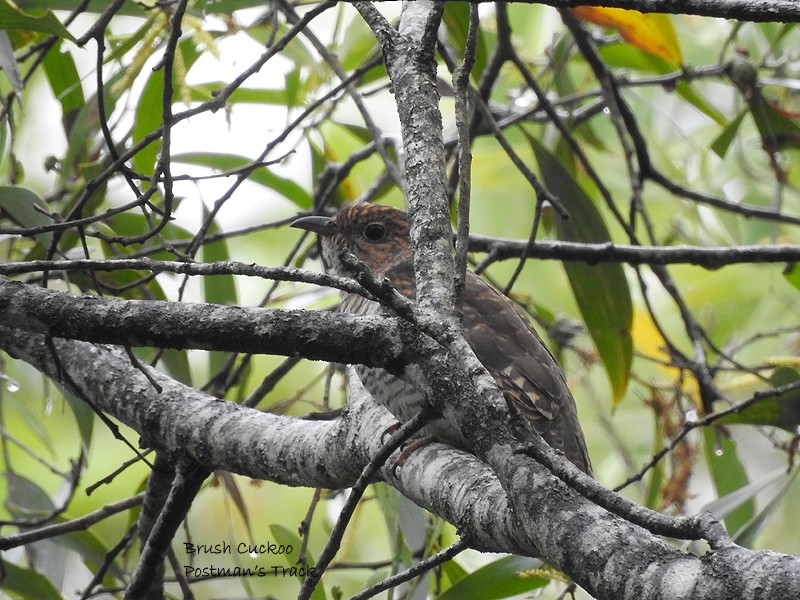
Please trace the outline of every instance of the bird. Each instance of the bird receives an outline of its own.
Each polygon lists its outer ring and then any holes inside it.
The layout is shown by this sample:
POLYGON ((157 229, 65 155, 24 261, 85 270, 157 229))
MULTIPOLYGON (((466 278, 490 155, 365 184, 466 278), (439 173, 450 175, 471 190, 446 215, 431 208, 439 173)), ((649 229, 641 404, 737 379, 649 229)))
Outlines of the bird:
MULTIPOLYGON (((552 447, 563 452, 572 463, 590 476, 592 469, 574 399, 568 387, 563 370, 519 307, 510 299, 473 272, 468 270, 463 291, 462 324, 465 339, 494 380, 505 399, 529 421, 535 431, 552 447)), ((316 233, 321 243, 323 263, 329 272, 342 276, 351 275, 341 258, 344 249, 364 263, 374 276, 381 280, 388 280, 397 291, 411 300, 415 300, 416 290, 413 257, 409 239, 409 220, 407 214, 393 207, 365 202, 347 204, 331 217, 317 215, 300 217, 292 222, 293 227, 316 233)), ((422 396, 410 383, 380 368, 357 365, 355 370, 368 392, 402 423, 407 421, 420 411, 422 396)), ((357 294, 343 292, 339 310, 356 314, 391 314, 391 309, 357 294)), ((438 423, 431 426, 433 437, 439 441, 468 450, 462 437, 453 424, 438 423)))

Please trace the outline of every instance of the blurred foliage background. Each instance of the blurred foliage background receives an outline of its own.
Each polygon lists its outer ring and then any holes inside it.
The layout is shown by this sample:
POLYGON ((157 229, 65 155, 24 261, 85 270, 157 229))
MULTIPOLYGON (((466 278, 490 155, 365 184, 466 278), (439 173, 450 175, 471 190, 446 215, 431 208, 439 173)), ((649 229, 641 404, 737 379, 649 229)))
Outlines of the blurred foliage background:
MULTIPOLYGON (((742 545, 800 554, 800 525, 792 510, 800 500, 796 474, 800 329, 800 271, 790 265, 760 262, 759 253, 776 244, 799 245, 800 34, 794 25, 582 8, 564 17, 546 5, 481 5, 473 81, 493 119, 473 117, 471 225, 490 251, 471 254, 472 264, 524 306, 563 365, 579 407, 598 481, 643 504, 675 514, 712 509, 742 545), (535 239, 713 249, 712 266, 563 262, 498 251, 497 240, 535 239), (509 149, 534 172, 572 218, 564 222, 509 157, 509 149), (780 385, 782 390, 723 417, 714 415, 780 385), (725 250, 749 246, 753 260, 730 262, 725 250)), ((286 226, 294 216, 360 199, 403 206, 403 198, 385 163, 403 159, 394 101, 373 33, 348 3, 213 1, 152 3, 0 1, 0 178, 0 250, 3 262, 141 257, 319 267, 311 242, 286 226)), ((53 522, 68 521, 142 492, 149 470, 87 408, 22 363, 0 354, 0 443, 3 535, 53 522)), ((280 542, 319 553, 343 493, 283 487, 218 473, 197 498, 182 535, 196 543, 280 542), (314 513, 304 542, 297 528, 314 513)), ((113 597, 137 558, 137 545, 120 547, 138 512, 132 507, 79 531, 3 552, 4 592, 23 599, 113 597)), ((342 405, 342 375, 321 364, 273 357, 149 350, 136 353, 182 381, 234 402, 250 402, 262 410, 299 415, 342 405)), ((363 503, 319 598, 347 595, 454 540, 457 534, 382 486, 376 486, 363 503)), ((313 309, 335 306, 334 291, 224 275, 202 279, 137 271, 50 271, 17 277, 32 284, 117 297, 313 309)), ((508 574, 536 563, 467 553, 453 560, 408 595, 454 598, 466 584, 478 598, 499 598, 539 588, 543 598, 556 598, 564 588, 557 574, 544 569, 521 581, 508 574)), ((469 6, 449 2, 440 31, 441 102, 452 170, 456 135, 450 71, 464 58, 469 6)), ((213 578, 192 585, 196 597, 294 597, 297 577, 213 578)), ((189 555, 179 539, 173 547, 181 566, 292 565, 297 556, 189 555)), ((397 20, 400 3, 378 3, 388 17, 397 20)), ((122 432, 136 446, 138 433, 122 432)))

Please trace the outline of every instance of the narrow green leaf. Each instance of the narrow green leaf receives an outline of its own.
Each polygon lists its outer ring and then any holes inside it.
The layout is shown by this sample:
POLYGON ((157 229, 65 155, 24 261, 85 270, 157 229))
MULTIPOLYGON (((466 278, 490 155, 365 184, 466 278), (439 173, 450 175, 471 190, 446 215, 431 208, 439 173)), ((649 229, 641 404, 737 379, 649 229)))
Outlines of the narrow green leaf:
MULTIPOLYGON (((800 423, 800 388, 775 396, 765 398, 748 406, 742 412, 727 415, 717 420, 721 424, 764 425, 778 427, 795 434, 800 423)), ((779 367, 769 379, 774 388, 800 381, 800 374, 788 367, 779 367)))
POLYGON ((16 519, 26 519, 49 514, 55 510, 55 505, 49 495, 35 482, 15 472, 7 471, 6 475, 8 490, 5 507, 16 519))
POLYGON ((0 207, 11 219, 15 223, 21 227, 30 228, 54 223, 53 219, 47 216, 47 207, 44 201, 35 193, 27 188, 16 186, 0 186, 0 207))
MULTIPOLYGON (((747 474, 738 457, 734 442, 720 434, 716 428, 708 427, 703 429, 704 448, 707 462, 718 497, 722 498, 744 488, 749 485, 747 474)), ((736 532, 754 517, 756 507, 753 498, 744 498, 742 502, 738 503, 738 507, 727 512, 724 517, 726 527, 729 532, 736 532)))
MULTIPOLYGON (((275 542, 283 545, 287 548, 292 545, 293 553, 285 553, 282 555, 286 560, 289 567, 299 567, 294 561, 302 545, 302 541, 298 535, 292 531, 280 525, 270 525, 270 531, 275 542)), ((327 596, 322 585, 317 585, 311 595, 311 600, 326 600, 327 596)), ((315 563, 314 557, 308 552, 306 552, 306 557, 309 567, 313 567, 315 563)), ((303 578, 298 572, 298 577, 302 582, 303 578)))
POLYGON ((750 483, 739 488, 704 505, 703 509, 708 511, 718 518, 724 518, 748 501, 755 500, 758 494, 762 492, 777 482, 784 480, 788 477, 785 468, 781 467, 769 473, 756 482, 750 483))
POLYGON ((343 69, 350 71, 357 68, 379 53, 379 49, 375 35, 363 19, 352 19, 347 26, 341 43, 336 49, 338 55, 343 69))
MULTIPOLYGON (((470 8, 469 3, 457 2, 450 2, 445 4, 445 9, 443 15, 443 21, 447 28, 448 38, 457 50, 459 55, 463 57, 466 47, 468 33, 470 8)), ((485 70, 488 54, 482 29, 479 28, 476 42, 475 61, 471 74, 476 82, 485 70)))
POLYGON ((777 509, 783 501, 799 471, 796 467, 790 476, 782 466, 778 471, 785 479, 780 489, 767 505, 746 524, 732 536, 734 541, 741 546, 749 548, 753 547, 758 536, 774 514, 777 509))
POLYGON ((497 560, 465 576, 437 597, 436 600, 455 600, 465 598, 473 600, 494 600, 525 593, 544 587, 549 583, 550 579, 536 575, 532 576, 526 575, 525 571, 542 568, 544 564, 541 560, 532 558, 512 555, 497 560))
POLYGON ((768 100, 757 88, 748 99, 749 108, 766 149, 770 151, 777 151, 789 148, 800 149, 800 124, 788 115, 779 107, 768 100))
POLYGON ((78 113, 86 104, 80 79, 74 60, 69 52, 60 52, 60 41, 46 55, 43 64, 46 76, 55 97, 62 107, 62 122, 65 134, 69 135, 73 123, 78 113))
MULTIPOLYGON (((90 529, 74 531, 52 538, 51 542, 78 554, 92 572, 97 572, 108 557, 109 550, 101 539, 90 529)), ((118 564, 113 563, 109 566, 105 581, 106 585, 113 585, 124 580, 125 574, 118 564)), ((59 518, 55 522, 63 522, 67 519, 59 518)))
MULTIPOLYGON (((202 282, 205 301, 212 304, 227 305, 236 305, 238 300, 234 275, 203 276, 202 282)), ((211 243, 203 244, 202 255, 204 262, 211 262, 228 260, 230 256, 225 238, 211 243)), ((229 353, 212 351, 208 353, 210 374, 215 375, 223 369, 229 358, 229 353)), ((208 230, 209 235, 214 235, 220 231, 216 221, 212 221, 208 230)), ((207 209, 203 206, 204 219, 208 218, 207 209)))
MULTIPOLYGON (((645 495, 644 506, 651 508, 656 508, 661 498, 665 476, 665 472, 664 461, 658 461, 650 470, 650 474, 647 483, 645 495)), ((654 453, 661 449, 664 444, 664 426, 660 419, 656 416, 654 419, 654 426, 653 445, 654 453)))
POLYGON ((444 581, 449 583, 444 590, 448 589, 454 585, 469 574, 465 569, 454 560, 451 559, 442 564, 441 569, 444 577, 444 581))
MULTIPOLYGON (((609 377, 616 402, 620 401, 625 393, 631 368, 633 348, 631 334, 633 312, 630 292, 623 268, 618 264, 605 264, 591 265, 575 262, 566 262, 564 266, 577 303, 609 377)), ((610 241, 610 235, 599 212, 589 197, 572 175, 549 150, 533 137, 527 136, 534 151, 545 185, 569 213, 569 219, 557 219, 558 236, 561 240, 588 243, 601 243, 610 241)))
MULTIPOLYGON (((302 209, 310 209, 314 200, 309 193, 298 184, 290 179, 276 175, 266 167, 251 170, 248 175, 249 179, 275 191, 302 209)), ((180 163, 192 164, 211 168, 221 172, 233 171, 244 168, 253 163, 251 159, 243 156, 208 152, 173 154, 172 161, 180 163)))
MULTIPOLYGON (((164 91, 163 73, 157 70, 149 76, 139 99, 135 112, 132 133, 132 141, 134 145, 159 128, 162 123, 162 99, 164 91)), ((154 172, 157 159, 161 146, 161 139, 159 138, 140 150, 132 159, 133 166, 136 171, 146 176, 151 176, 154 172)))
POLYGON ((710 147, 720 158, 724 158, 740 127, 745 117, 748 113, 746 110, 743 110, 722 130, 712 143, 710 147))

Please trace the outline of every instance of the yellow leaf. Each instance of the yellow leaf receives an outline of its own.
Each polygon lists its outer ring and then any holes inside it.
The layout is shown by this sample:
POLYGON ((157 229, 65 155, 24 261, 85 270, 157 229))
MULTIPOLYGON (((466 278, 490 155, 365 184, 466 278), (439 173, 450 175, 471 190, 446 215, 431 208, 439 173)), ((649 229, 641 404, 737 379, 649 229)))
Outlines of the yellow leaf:
POLYGON ((652 13, 644 14, 638 11, 613 8, 583 6, 572 9, 573 14, 579 18, 602 26, 617 29, 624 40, 629 43, 644 51, 677 64, 681 64, 682 56, 675 29, 668 15, 652 13))
MULTIPOLYGON (((694 378, 682 375, 681 371, 678 367, 668 366, 671 360, 670 356, 666 349, 667 345, 649 314, 638 306, 634 311, 632 327, 632 336, 634 341, 636 354, 664 363, 658 368, 668 381, 680 382, 680 387, 682 391, 691 401, 698 410, 702 405, 700 399, 698 385, 694 378)), ((614 405, 618 404, 620 400, 615 400, 614 405)))

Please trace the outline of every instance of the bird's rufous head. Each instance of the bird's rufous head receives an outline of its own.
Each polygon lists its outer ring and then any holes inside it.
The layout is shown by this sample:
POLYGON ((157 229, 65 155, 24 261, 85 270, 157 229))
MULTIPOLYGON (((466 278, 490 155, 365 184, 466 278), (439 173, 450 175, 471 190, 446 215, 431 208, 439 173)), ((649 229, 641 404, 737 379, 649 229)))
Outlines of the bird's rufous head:
POLYGON ((328 270, 339 275, 349 274, 340 261, 341 249, 346 249, 366 264, 372 273, 379 276, 395 265, 411 258, 409 243, 409 225, 406 213, 391 207, 361 202, 347 205, 332 217, 320 216, 312 216, 302 217, 294 221, 291 226, 319 234, 322 247, 324 261, 328 270))

